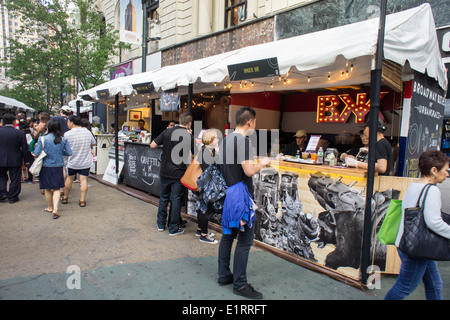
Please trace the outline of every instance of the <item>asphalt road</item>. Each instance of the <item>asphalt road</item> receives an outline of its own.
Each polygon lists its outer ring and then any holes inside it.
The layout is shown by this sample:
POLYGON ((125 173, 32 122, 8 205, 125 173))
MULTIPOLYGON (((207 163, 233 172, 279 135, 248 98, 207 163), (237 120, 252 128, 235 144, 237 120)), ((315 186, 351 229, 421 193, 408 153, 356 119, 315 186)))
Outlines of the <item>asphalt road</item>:
MULTIPOLYGON (((85 209, 78 206, 79 188, 75 184, 67 205, 60 205, 61 219, 53 220, 50 214, 43 211, 46 206, 44 198, 39 191, 38 184, 23 184, 19 203, 0 202, 0 300, 22 299, 29 300, 116 300, 220 300, 225 301, 245 299, 233 294, 231 286, 219 287, 217 283, 217 256, 218 246, 200 243, 195 235, 196 223, 188 220, 186 233, 175 237, 169 237, 168 231, 158 232, 156 225, 157 207, 106 186, 91 179, 85 209)), ((250 255, 248 269, 249 282, 269 300, 380 300, 394 283, 395 277, 390 276, 382 279, 378 289, 362 291, 318 273, 298 266, 253 246, 250 255)), ((448 263, 441 263, 440 268, 444 283, 444 298, 449 299, 450 268, 448 263)), ((409 299, 424 299, 423 288, 419 288, 409 299)), ((220 233, 215 236, 220 240, 220 233)))

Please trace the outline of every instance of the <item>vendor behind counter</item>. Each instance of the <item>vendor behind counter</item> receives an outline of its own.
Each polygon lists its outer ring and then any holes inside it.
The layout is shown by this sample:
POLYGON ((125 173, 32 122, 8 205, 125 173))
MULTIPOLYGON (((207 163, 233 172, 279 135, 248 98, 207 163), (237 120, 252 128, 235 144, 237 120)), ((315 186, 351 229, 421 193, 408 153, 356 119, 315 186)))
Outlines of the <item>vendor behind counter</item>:
POLYGON ((298 152, 301 157, 301 153, 305 151, 307 144, 308 139, 307 138, 307 132, 304 130, 298 130, 294 136, 295 140, 289 144, 284 147, 281 152, 285 155, 296 156, 298 152))

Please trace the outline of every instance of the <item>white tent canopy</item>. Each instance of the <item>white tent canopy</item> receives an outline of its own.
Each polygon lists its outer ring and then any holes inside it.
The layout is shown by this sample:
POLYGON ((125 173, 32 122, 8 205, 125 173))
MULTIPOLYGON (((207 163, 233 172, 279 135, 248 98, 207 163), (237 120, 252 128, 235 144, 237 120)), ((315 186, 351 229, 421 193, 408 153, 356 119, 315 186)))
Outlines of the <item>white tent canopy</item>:
POLYGON ((3 96, 0 96, 0 104, 4 104, 4 108, 8 108, 17 109, 22 111, 31 112, 35 112, 35 109, 32 108, 27 106, 26 104, 15 99, 3 96))
POLYGON ((93 108, 94 102, 90 101, 80 100, 82 99, 79 99, 75 100, 73 100, 68 103, 68 105, 73 112, 76 113, 77 109, 77 105, 76 105, 77 100, 78 100, 81 101, 80 109, 80 113, 83 113, 93 111, 93 108))
MULTIPOLYGON (((365 21, 259 45, 251 46, 210 57, 176 65, 168 66, 152 71, 116 79, 79 93, 79 97, 89 96, 93 99, 99 99, 96 91, 108 89, 111 97, 119 93, 123 96, 132 95, 134 91, 132 85, 148 82, 152 82, 157 92, 195 84, 194 90, 214 91, 214 86, 229 83, 228 66, 241 63, 277 57, 280 72, 284 79, 289 79, 289 90, 321 88, 325 87, 369 83, 370 79, 371 62, 376 50, 379 19, 371 19, 365 21), (349 69, 353 66, 351 74, 342 76, 344 71, 349 69)), ((403 66, 408 62, 411 69, 424 73, 437 80, 440 86, 446 90, 447 86, 446 69, 440 55, 433 16, 430 5, 426 3, 418 7, 386 16, 384 51, 384 58, 403 66)), ((236 90, 245 91, 286 90, 285 83, 273 78, 261 78, 252 80, 252 86, 236 90)))

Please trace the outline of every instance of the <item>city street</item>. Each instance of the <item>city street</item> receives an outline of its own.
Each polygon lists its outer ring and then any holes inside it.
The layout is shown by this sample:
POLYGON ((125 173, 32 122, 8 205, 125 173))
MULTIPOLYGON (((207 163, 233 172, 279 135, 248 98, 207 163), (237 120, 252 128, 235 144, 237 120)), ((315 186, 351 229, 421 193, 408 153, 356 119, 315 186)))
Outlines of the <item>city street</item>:
MULTIPOLYGON (((218 246, 200 243, 195 235, 196 223, 188 220, 185 234, 169 238, 168 231, 158 232, 156 226, 157 207, 91 179, 86 208, 78 207, 79 186, 75 183, 68 204, 60 206, 61 219, 53 220, 51 214, 44 212, 45 201, 39 190, 38 183, 31 185, 23 184, 19 203, 0 202, 0 299, 5 300, 18 299, 117 300, 236 300, 242 298, 233 294, 231 286, 218 287, 217 282, 217 256, 218 246), (76 270, 80 271, 78 280, 76 270)), ((250 254, 248 269, 249 282, 269 300, 381 300, 394 282, 396 277, 389 276, 382 279, 379 289, 362 291, 323 275, 295 265, 254 246, 250 254)), ((444 281, 443 299, 450 299, 450 269, 448 263, 439 263, 441 274, 444 281)), ((424 299, 423 288, 419 288, 409 299, 424 299)), ((220 240, 220 233, 215 237, 220 240)))

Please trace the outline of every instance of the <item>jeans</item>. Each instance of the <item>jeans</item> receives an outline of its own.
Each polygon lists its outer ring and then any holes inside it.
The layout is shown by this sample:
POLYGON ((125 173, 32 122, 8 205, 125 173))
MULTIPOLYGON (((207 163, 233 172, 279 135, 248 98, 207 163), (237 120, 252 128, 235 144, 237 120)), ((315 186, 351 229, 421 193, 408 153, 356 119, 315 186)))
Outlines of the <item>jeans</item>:
POLYGON ((219 245, 218 262, 218 266, 219 282, 224 282, 230 280, 233 276, 233 284, 235 289, 238 289, 247 284, 247 266, 250 249, 252 245, 254 237, 254 229, 244 225, 244 231, 233 228, 231 234, 223 234, 219 245), (237 235, 238 237, 234 255, 233 268, 233 273, 231 273, 230 266, 231 249, 232 249, 233 242, 237 235))
POLYGON ((421 280, 423 281, 427 300, 442 300, 441 292, 443 284, 436 262, 431 260, 419 260, 405 254, 398 249, 398 252, 402 262, 400 272, 396 282, 385 297, 385 300, 400 300, 405 298, 415 290, 419 284, 421 280))
POLYGON ((169 233, 173 233, 177 231, 181 220, 180 215, 186 188, 182 185, 179 179, 173 179, 161 176, 160 179, 160 198, 158 211, 157 216, 157 222, 158 228, 164 228, 167 223, 167 208, 170 200, 171 202, 169 216, 169 220, 168 225, 169 233))

